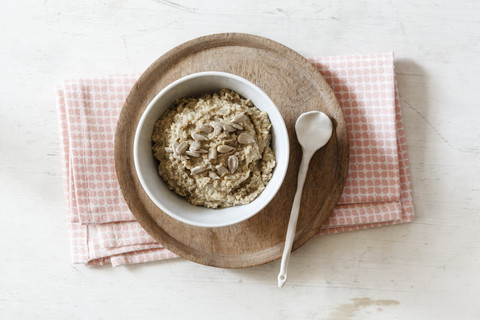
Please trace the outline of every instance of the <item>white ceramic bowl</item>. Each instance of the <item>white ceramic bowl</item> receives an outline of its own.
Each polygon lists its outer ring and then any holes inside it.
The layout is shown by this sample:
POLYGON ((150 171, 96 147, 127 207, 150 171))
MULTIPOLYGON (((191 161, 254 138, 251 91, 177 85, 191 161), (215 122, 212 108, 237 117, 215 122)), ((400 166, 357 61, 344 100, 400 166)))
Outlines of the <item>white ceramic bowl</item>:
POLYGON ((137 173, 142 186, 152 201, 167 214, 180 221, 188 224, 203 227, 217 227, 231 225, 250 218, 263 209, 275 196, 282 184, 288 167, 289 155, 289 138, 283 118, 273 102, 263 91, 251 82, 233 74, 221 72, 202 72, 189 75, 177 80, 166 87, 150 102, 142 116, 136 131, 134 146, 134 160, 137 173), (223 88, 228 88, 251 100, 257 108, 268 113, 272 126, 272 145, 276 158, 276 165, 272 178, 262 193, 253 201, 246 205, 215 209, 192 205, 169 189, 158 174, 158 162, 153 158, 151 137, 155 123, 167 109, 171 107, 177 98, 200 95, 205 93, 218 91, 223 88))

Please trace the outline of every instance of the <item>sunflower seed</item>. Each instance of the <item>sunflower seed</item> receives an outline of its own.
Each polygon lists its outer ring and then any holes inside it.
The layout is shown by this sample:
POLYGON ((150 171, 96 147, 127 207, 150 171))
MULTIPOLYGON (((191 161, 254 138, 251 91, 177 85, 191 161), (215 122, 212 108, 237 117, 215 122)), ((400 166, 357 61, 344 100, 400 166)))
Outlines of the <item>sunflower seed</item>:
POLYGON ((240 115, 236 115, 232 120, 233 123, 239 123, 243 122, 247 120, 247 117, 243 114, 238 114, 240 115))
POLYGON ((200 155, 200 153, 196 151, 186 151, 186 154, 193 157, 199 157, 200 155))
POLYGON ((237 156, 233 155, 228 158, 228 167, 231 173, 233 173, 237 170, 238 166, 238 160, 237 156))
POLYGON ((227 174, 229 171, 222 165, 219 165, 215 166, 215 167, 219 175, 222 176, 225 174, 227 174))
POLYGON ((193 141, 189 148, 190 151, 196 151, 200 149, 201 147, 201 143, 198 141, 193 141))
POLYGON ((227 153, 233 150, 234 150, 234 148, 230 146, 226 145, 221 145, 217 147, 217 151, 221 153, 227 153))
POLYGON ((214 147, 210 147, 212 148, 209 148, 208 157, 209 160, 215 160, 217 157, 217 151, 214 147))
POLYGON ((234 123, 233 122, 229 124, 234 128, 238 130, 243 130, 243 128, 240 124, 234 123))
POLYGON ((191 169, 191 174, 193 175, 198 174, 205 171, 207 169, 206 166, 198 166, 191 169))
POLYGON ((246 133, 241 133, 238 137, 238 142, 241 144, 250 144, 256 141, 248 134, 246 133))
POLYGON ((165 152, 169 153, 173 153, 174 152, 172 148, 170 147, 165 147, 164 150, 165 148, 165 152))
POLYGON ((238 130, 231 125, 232 124, 224 123, 223 125, 223 129, 227 132, 235 132, 233 131, 238 130))
POLYGON ((178 155, 177 150, 177 146, 178 148, 179 144, 178 142, 174 142, 172 145, 172 148, 175 154, 178 155))
POLYGON ((198 153, 203 154, 207 154, 208 152, 208 151, 204 149, 201 149, 197 150, 198 153))
POLYGON ((191 135, 194 140, 199 141, 206 141, 207 139, 206 137, 200 134, 196 134, 198 133, 193 132, 191 135))
POLYGON ((186 141, 182 142, 180 145, 179 144, 175 150, 177 154, 182 155, 180 154, 186 153, 184 152, 188 149, 189 145, 188 142, 184 142, 186 141))
POLYGON ((207 134, 213 132, 213 127, 209 125, 205 125, 198 128, 199 133, 200 132, 205 133, 207 134))
POLYGON ((209 171, 209 174, 210 178, 215 179, 213 180, 218 180, 220 178, 215 172, 211 171, 209 171))
POLYGON ((219 125, 215 125, 214 128, 213 134, 214 136, 218 136, 221 132, 222 131, 222 127, 219 125))

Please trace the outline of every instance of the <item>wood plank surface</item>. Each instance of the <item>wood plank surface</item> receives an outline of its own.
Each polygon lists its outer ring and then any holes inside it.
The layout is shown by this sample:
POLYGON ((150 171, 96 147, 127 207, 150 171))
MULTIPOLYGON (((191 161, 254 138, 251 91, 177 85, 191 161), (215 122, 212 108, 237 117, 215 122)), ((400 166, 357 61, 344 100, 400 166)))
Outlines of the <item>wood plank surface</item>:
POLYGON ((480 145, 478 76, 480 72, 480 2, 471 0, 383 1, 366 0, 350 1, 334 0, 312 1, 267 0, 263 1, 169 0, 138 1, 134 0, 36 1, 3 1, 0 13, 0 96, 2 100, 0 107, 0 312, 2 319, 292 319, 420 319, 451 320, 480 318, 480 145), (256 34, 284 44, 306 57, 395 51, 396 71, 411 167, 416 221, 410 224, 313 238, 293 253, 290 260, 288 286, 277 289, 278 261, 247 269, 222 269, 203 266, 184 259, 178 259, 134 266, 93 268, 71 264, 62 185, 54 86, 63 79, 122 73, 141 73, 157 58, 179 44, 204 35, 223 32, 242 32, 256 34))

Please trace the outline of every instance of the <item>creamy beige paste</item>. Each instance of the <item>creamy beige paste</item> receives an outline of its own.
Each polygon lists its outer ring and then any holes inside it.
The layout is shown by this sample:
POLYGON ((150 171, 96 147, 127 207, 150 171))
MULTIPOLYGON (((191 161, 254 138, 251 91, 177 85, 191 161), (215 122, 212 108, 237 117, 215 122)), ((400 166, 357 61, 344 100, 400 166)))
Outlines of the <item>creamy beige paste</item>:
POLYGON ((271 178, 275 163, 275 155, 271 147, 271 123, 266 112, 262 112, 254 106, 252 102, 243 98, 236 92, 223 88, 217 93, 179 99, 156 123, 152 137, 154 157, 159 160, 159 173, 169 188, 179 195, 186 198, 191 204, 215 208, 220 208, 251 203, 263 191, 271 178))

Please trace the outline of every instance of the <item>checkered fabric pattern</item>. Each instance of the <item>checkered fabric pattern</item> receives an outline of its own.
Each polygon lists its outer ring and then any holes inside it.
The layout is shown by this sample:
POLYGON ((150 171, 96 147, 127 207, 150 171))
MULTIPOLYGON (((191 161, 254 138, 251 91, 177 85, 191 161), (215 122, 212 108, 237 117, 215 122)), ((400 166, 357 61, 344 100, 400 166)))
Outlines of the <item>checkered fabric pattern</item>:
MULTIPOLYGON (((124 101, 139 74, 67 80, 57 88, 57 100, 65 196, 73 262, 94 265, 110 264, 115 265, 153 261, 177 257, 173 253, 165 249, 148 235, 135 220, 123 198, 116 178, 114 160, 114 136, 117 119, 124 101)), ((345 187, 333 214, 318 233, 325 234, 363 229, 412 221, 414 217, 411 186, 405 138, 395 81, 393 53, 366 55, 321 57, 310 59, 332 87, 344 111, 350 140, 350 167, 345 187)))

